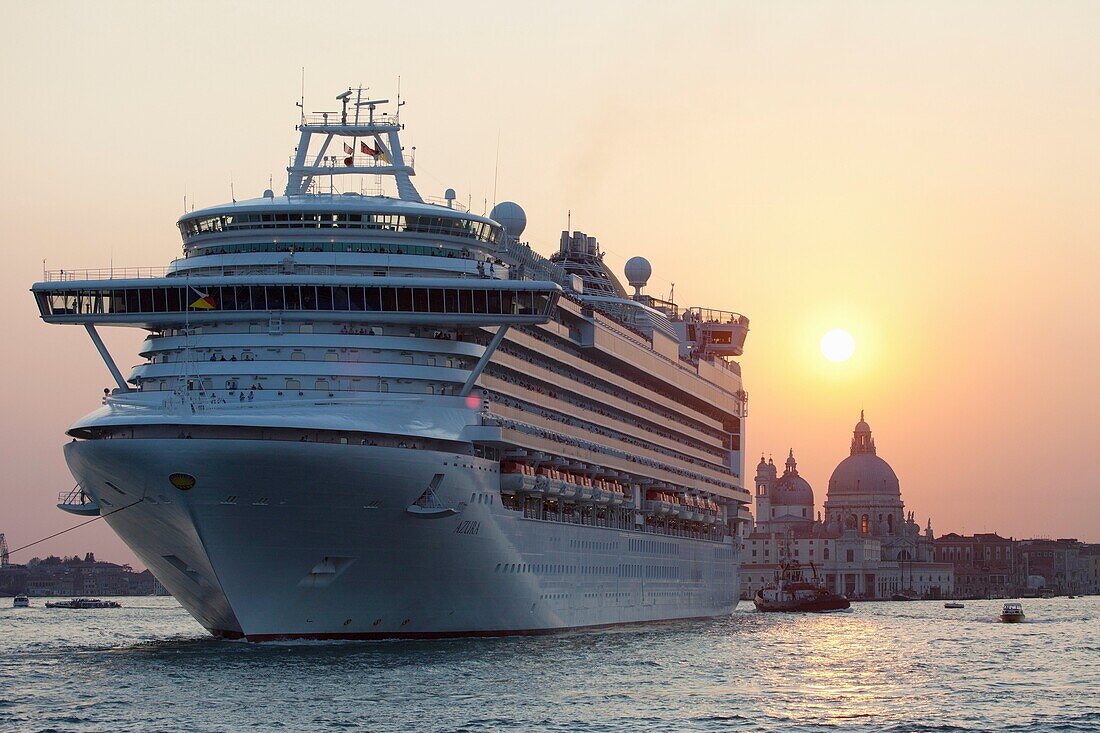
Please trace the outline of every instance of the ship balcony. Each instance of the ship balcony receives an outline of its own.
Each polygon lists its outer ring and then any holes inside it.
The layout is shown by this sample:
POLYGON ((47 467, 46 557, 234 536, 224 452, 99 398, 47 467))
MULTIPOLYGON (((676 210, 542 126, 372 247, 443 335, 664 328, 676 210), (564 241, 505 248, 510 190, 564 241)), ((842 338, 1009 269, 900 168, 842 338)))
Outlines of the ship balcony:
POLYGON ((749 319, 737 313, 703 308, 689 308, 684 314, 687 340, 695 344, 695 348, 704 353, 720 356, 741 356, 749 327, 749 319))
POLYGON ((101 512, 100 504, 95 499, 84 492, 82 486, 78 485, 69 491, 60 493, 58 497, 57 508, 72 514, 80 516, 98 516, 101 512))

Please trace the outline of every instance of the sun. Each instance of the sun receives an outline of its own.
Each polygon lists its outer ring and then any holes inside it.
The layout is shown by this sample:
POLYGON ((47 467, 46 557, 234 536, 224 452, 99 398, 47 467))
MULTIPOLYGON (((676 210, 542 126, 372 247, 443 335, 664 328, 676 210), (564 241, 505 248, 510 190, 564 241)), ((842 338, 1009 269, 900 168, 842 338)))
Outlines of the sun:
POLYGON ((855 344, 853 337, 847 330, 837 328, 829 331, 821 338, 820 347, 823 355, 832 362, 845 362, 854 354, 855 344))

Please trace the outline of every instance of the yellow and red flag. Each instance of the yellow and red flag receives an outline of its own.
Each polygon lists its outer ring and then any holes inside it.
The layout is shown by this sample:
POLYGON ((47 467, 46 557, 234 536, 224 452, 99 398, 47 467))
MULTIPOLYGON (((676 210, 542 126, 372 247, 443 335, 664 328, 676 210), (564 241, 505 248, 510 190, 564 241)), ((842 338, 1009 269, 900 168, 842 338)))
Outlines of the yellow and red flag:
POLYGON ((207 310, 216 309, 217 305, 213 297, 206 293, 201 292, 197 288, 191 287, 190 290, 197 298, 188 306, 193 309, 207 310))

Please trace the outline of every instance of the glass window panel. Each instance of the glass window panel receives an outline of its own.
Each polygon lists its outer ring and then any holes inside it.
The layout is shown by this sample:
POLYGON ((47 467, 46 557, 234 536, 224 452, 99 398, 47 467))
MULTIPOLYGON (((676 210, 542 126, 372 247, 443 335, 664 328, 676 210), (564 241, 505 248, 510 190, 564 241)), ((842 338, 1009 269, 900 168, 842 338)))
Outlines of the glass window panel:
POLYGON ((280 310, 284 309, 284 299, 283 288, 280 286, 266 286, 266 292, 267 308, 270 310, 280 310))
POLYGON ((428 291, 424 288, 417 288, 413 290, 413 309, 415 312, 422 313, 428 312, 428 291))
POLYGON ((299 286, 294 285, 284 286, 284 308, 288 310, 301 310, 301 292, 299 286))
POLYGON ((369 288, 354 287, 349 289, 349 310, 356 311, 372 310, 377 311, 379 306, 377 288, 369 288), (371 305, 372 297, 373 295, 373 305, 371 305))
POLYGON ((349 308, 349 288, 338 286, 333 288, 333 309, 339 311, 347 311, 349 308))
POLYGON ((412 312, 412 289, 408 288, 396 288, 397 305, 396 310, 399 312, 412 312))
POLYGON ((267 308, 266 301, 266 294, 264 286, 250 286, 250 301, 253 310, 264 310, 267 308))
POLYGON ((329 286, 317 286, 317 309, 328 311, 333 310, 333 288, 329 286))
POLYGON ((435 313, 445 313, 444 302, 444 291, 440 288, 433 288, 428 291, 429 297, 429 311, 435 313))

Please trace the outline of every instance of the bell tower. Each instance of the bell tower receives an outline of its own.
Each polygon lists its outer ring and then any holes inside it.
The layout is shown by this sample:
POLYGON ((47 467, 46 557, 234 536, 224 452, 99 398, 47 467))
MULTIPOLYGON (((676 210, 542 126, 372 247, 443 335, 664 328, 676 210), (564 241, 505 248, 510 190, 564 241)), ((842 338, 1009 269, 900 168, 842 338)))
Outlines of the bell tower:
POLYGON ((770 497, 776 481, 777 471, 773 461, 765 461, 762 453, 761 460, 757 467, 756 482, 756 518, 758 527, 767 525, 771 519, 771 504, 770 497))

